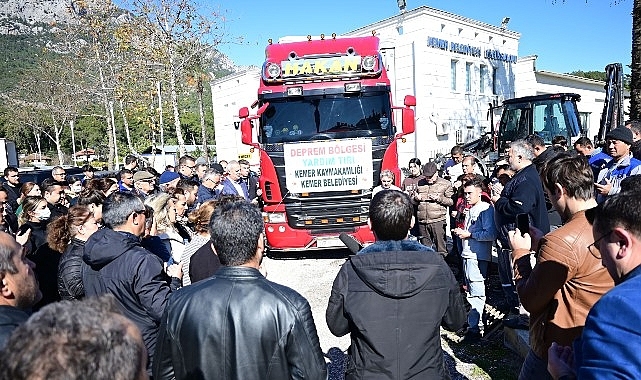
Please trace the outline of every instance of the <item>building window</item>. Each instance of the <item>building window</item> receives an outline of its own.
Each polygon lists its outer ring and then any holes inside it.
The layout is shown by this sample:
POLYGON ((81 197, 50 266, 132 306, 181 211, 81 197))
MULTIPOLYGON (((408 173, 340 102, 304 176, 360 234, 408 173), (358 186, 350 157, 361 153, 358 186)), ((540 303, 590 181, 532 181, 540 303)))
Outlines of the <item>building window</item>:
POLYGON ((488 69, 486 65, 481 64, 480 67, 480 82, 479 90, 482 95, 486 92, 486 83, 488 75, 488 69))
POLYGON ((492 94, 494 95, 498 95, 497 80, 497 69, 493 67, 492 72, 491 84, 492 90, 492 94))
POLYGON ((473 64, 469 62, 467 62, 466 65, 466 92, 468 92, 468 93, 472 91, 472 70, 473 64))
POLYGON ((451 60, 451 90, 453 91, 457 91, 457 71, 458 61, 456 60, 451 60))

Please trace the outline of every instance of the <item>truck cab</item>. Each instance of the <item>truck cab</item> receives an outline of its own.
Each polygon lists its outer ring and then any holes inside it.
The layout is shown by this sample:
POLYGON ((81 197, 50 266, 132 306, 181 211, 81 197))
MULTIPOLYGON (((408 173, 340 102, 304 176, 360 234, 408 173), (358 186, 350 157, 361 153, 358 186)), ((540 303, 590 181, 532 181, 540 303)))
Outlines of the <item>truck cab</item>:
POLYGON ((503 109, 496 138, 496 148, 499 153, 503 152, 510 142, 524 138, 531 134, 535 134, 541 137, 547 145, 551 145, 554 137, 560 135, 566 137, 568 142, 585 133, 582 128, 576 104, 580 99, 580 95, 571 93, 561 93, 559 94, 552 94, 524 97, 507 100, 503 103, 503 109))

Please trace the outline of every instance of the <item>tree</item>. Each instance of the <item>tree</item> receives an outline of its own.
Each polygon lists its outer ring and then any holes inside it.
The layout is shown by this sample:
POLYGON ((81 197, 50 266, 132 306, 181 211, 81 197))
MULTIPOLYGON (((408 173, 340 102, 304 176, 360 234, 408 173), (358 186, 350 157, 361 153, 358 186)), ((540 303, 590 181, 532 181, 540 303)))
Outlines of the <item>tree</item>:
POLYGON ((145 24, 148 41, 152 41, 152 45, 146 47, 152 62, 162 62, 165 67, 176 136, 181 156, 185 154, 185 142, 181 122, 178 98, 178 92, 181 81, 189 71, 203 56, 220 42, 223 36, 218 24, 224 19, 215 14, 204 15, 193 0, 133 0, 134 13, 147 21, 145 24))

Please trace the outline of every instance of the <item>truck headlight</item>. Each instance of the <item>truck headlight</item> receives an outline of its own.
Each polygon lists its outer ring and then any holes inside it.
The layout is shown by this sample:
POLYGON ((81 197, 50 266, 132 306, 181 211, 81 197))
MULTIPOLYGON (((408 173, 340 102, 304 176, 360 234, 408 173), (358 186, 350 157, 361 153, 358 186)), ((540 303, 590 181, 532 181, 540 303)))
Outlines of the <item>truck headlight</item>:
POLYGON ((279 65, 274 63, 270 63, 267 67, 266 71, 267 71, 268 76, 271 78, 278 78, 281 74, 281 69, 279 65))

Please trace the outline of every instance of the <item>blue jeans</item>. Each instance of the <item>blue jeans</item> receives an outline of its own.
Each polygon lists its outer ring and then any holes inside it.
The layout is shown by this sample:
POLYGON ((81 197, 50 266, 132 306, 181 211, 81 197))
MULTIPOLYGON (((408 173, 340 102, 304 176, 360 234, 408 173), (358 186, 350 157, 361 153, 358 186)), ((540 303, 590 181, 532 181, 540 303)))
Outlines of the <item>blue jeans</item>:
POLYGON ((467 319, 469 330, 479 333, 483 326, 482 317, 485 305, 486 298, 485 289, 485 281, 487 274, 489 263, 488 261, 469 258, 463 258, 463 265, 465 276, 465 280, 467 287, 467 300, 471 306, 467 319))
POLYGON ((522 365, 518 380, 553 380, 547 369, 547 361, 540 358, 530 349, 522 365))

